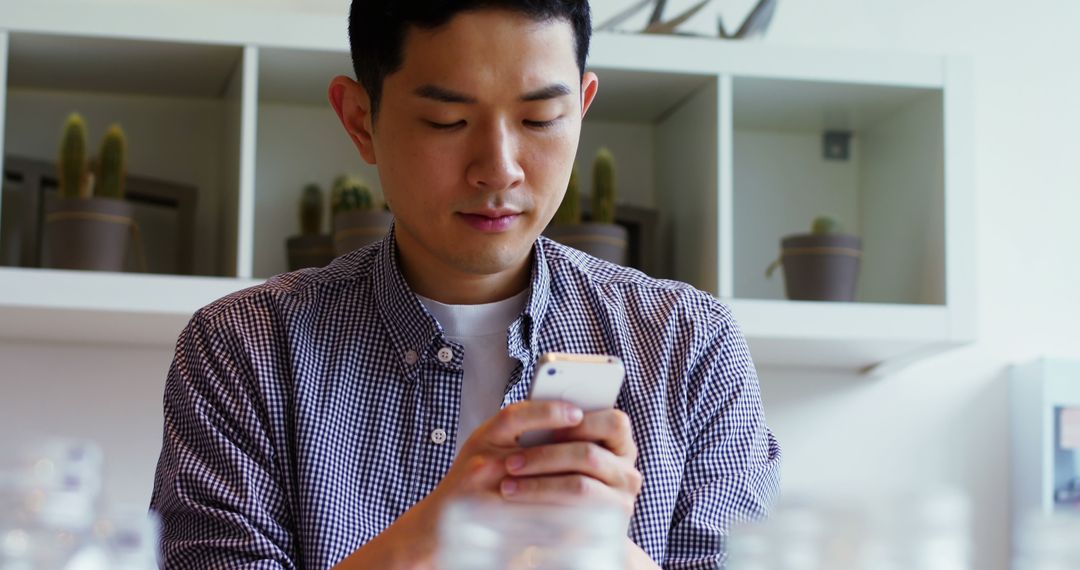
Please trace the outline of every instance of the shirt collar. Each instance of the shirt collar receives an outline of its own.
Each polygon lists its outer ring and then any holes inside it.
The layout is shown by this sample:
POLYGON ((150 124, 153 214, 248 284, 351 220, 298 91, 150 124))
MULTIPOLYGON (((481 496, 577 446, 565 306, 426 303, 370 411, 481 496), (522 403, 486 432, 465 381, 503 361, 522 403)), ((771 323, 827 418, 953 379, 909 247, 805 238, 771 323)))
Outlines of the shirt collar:
POLYGON ((531 281, 531 291, 523 313, 510 327, 509 346, 510 355, 525 363, 535 362, 539 355, 538 333, 541 328, 551 297, 551 280, 545 248, 549 246, 550 240, 541 235, 534 244, 533 249, 531 281))
POLYGON ((374 295, 387 332, 406 380, 415 380, 424 360, 435 351, 440 334, 438 323, 424 308, 407 284, 398 264, 396 242, 394 238, 394 224, 379 244, 373 269, 374 295))
MULTIPOLYGON (((377 306, 392 344, 397 353, 405 379, 414 380, 423 360, 434 357, 441 346, 442 330, 438 323, 425 308, 406 282, 397 259, 397 247, 392 224, 389 233, 378 243, 376 258, 372 272, 377 306)), ((534 362, 538 357, 538 334, 551 298, 551 279, 544 248, 550 247, 548 238, 540 236, 533 246, 531 282, 531 290, 523 312, 509 327, 509 355, 525 363, 534 362)))

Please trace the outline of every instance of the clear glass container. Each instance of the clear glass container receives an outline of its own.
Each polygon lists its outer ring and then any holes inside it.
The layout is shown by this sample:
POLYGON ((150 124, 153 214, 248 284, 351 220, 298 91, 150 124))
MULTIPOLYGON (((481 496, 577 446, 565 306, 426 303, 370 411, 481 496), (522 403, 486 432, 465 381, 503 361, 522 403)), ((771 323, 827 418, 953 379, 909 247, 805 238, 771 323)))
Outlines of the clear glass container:
POLYGON ((132 507, 130 508, 115 508, 98 524, 98 534, 102 543, 104 544, 110 570, 152 570, 158 568, 158 561, 160 533, 160 521, 156 514, 148 512, 146 508, 132 507))
POLYGON ((0 508, 4 509, 0 521, 0 570, 102 570, 106 568, 103 550, 92 531, 101 484, 101 453, 97 446, 85 441, 50 439, 26 446, 13 466, 0 475, 0 508))
POLYGON ((438 560, 438 570, 624 570, 627 550, 627 523, 625 514, 614 506, 588 505, 571 507, 510 504, 498 501, 462 501, 448 507, 440 524, 438 560))
POLYGON ((728 545, 728 568, 739 570, 963 570, 970 568, 970 526, 968 504, 963 495, 948 491, 890 495, 806 497, 786 497, 767 520, 738 525, 733 529, 728 545))

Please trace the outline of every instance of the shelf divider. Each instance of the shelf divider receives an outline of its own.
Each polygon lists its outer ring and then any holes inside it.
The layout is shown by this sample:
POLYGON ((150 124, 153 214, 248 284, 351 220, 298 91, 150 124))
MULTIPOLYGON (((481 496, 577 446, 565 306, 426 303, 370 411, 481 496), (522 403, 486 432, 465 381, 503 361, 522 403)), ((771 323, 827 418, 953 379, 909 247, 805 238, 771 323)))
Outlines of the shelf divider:
POLYGON ((949 309, 951 337, 959 341, 973 341, 976 336, 977 315, 976 306, 977 283, 975 255, 977 251, 975 210, 976 200, 974 143, 975 121, 973 100, 975 102, 973 69, 970 59, 959 56, 951 56, 946 59, 946 87, 944 91, 944 126, 945 168, 945 238, 946 305, 949 309))
POLYGON ((236 276, 247 280, 253 276, 253 267, 255 187, 258 103, 258 86, 259 52, 257 46, 249 45, 244 47, 243 70, 241 138, 240 145, 240 181, 236 276))
POLYGON ((731 74, 724 74, 719 77, 718 120, 719 155, 718 162, 719 193, 717 206, 718 274, 717 279, 720 298, 734 298, 734 179, 733 175, 734 161, 734 125, 733 102, 733 83, 731 74))

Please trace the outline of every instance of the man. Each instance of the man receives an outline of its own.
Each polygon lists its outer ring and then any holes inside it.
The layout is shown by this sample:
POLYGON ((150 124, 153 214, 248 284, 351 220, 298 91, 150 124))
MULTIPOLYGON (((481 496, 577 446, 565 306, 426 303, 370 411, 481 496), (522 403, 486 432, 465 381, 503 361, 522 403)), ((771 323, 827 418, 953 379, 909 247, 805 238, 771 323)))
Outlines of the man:
POLYGON ((376 166, 396 223, 383 241, 339 258, 326 267, 289 273, 198 310, 181 335, 165 390, 165 434, 152 502, 163 521, 163 552, 166 568, 427 568, 435 557, 437 523, 447 504, 459 498, 482 496, 510 502, 568 504, 597 499, 621 506, 630 524, 626 546, 630 568, 714 568, 724 561, 723 537, 731 520, 761 516, 778 490, 779 447, 764 423, 757 378, 744 340, 728 309, 704 292, 600 261, 540 237, 565 192, 584 115, 597 94, 597 75, 584 71, 590 31, 588 4, 580 0, 458 2, 354 0, 350 20, 350 40, 359 83, 341 75, 330 83, 329 100, 363 159, 376 166), (628 368, 616 409, 585 414, 567 403, 527 401, 533 365, 547 351, 618 355, 628 368), (536 428, 559 429, 561 443, 522 449, 517 436, 536 428))

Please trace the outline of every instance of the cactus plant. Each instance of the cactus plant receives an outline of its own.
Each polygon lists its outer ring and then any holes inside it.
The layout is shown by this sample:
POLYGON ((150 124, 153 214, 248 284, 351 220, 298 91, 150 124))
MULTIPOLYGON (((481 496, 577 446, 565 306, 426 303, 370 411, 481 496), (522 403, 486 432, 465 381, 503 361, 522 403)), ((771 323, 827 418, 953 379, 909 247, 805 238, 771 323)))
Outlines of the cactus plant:
POLYGON ((565 194, 553 220, 554 224, 567 225, 580 224, 582 217, 580 203, 580 187, 578 170, 575 166, 572 170, 565 194))
POLYGON ((302 193, 299 210, 301 231, 302 235, 318 235, 322 233, 323 204, 324 203, 322 189, 316 184, 312 183, 305 186, 302 193))
POLYGON ((118 199, 124 199, 127 170, 126 145, 126 139, 123 129, 115 123, 108 130, 102 141, 99 153, 96 162, 94 196, 118 199))
POLYGON ((842 229, 839 223, 833 218, 826 216, 819 216, 813 219, 811 233, 817 235, 841 233, 842 229))
POLYGON ((67 119, 63 132, 59 153, 58 166, 59 189, 61 197, 68 198, 88 197, 90 189, 90 182, 86 156, 86 125, 82 116, 77 113, 72 113, 67 119))
POLYGON ((374 202, 371 190, 361 178, 352 176, 342 175, 335 180, 332 193, 332 210, 334 214, 352 210, 374 210, 374 202))
POLYGON ((601 148, 598 152, 594 163, 592 205, 592 221, 596 223, 614 224, 615 220, 615 179, 614 160, 611 152, 605 148, 601 148))
POLYGON ((579 185, 576 168, 572 172, 566 194, 553 221, 544 232, 547 237, 588 254, 615 264, 624 265, 629 261, 629 231, 627 227, 615 223, 615 182, 613 158, 609 150, 600 148, 593 165, 593 187, 590 223, 581 224, 579 185))

